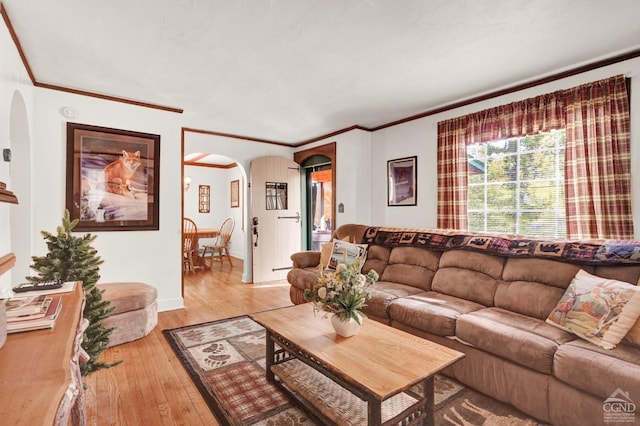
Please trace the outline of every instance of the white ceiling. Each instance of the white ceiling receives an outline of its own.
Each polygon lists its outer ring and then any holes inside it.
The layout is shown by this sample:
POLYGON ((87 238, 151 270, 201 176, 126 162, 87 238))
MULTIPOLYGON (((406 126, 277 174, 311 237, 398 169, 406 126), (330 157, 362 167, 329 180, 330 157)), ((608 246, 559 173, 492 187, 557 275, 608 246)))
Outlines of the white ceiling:
POLYGON ((287 143, 297 143, 355 125, 375 127, 442 106, 640 48, 640 0, 202 0, 2 0, 37 82, 45 83, 159 105, 183 109, 185 125, 207 130, 287 143))

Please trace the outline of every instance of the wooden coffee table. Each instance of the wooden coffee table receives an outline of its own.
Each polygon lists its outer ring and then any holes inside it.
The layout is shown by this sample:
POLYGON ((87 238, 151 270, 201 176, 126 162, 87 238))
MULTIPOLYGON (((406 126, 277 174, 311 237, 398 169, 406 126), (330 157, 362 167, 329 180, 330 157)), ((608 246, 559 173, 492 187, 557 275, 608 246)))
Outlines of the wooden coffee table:
POLYGON ((322 313, 314 314, 311 304, 303 304, 290 307, 252 314, 251 318, 266 328, 266 378, 281 387, 299 401, 308 412, 327 424, 352 425, 364 424, 373 425, 389 424, 434 425, 434 375, 463 357, 462 353, 367 318, 356 336, 345 338, 336 335, 328 319, 324 319, 322 313), (420 384, 423 390, 419 393, 413 392, 410 388, 420 384))

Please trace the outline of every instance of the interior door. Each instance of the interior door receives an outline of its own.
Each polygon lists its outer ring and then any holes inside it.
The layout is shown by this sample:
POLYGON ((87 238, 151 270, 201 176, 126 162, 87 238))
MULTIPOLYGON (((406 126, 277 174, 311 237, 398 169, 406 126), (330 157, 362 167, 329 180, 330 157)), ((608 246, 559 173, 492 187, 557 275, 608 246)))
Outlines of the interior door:
POLYGON ((290 254, 301 250, 301 229, 302 231, 300 184, 300 166, 292 160, 284 157, 268 156, 251 161, 250 174, 251 208, 250 222, 252 235, 253 283, 260 283, 286 279, 286 274, 291 268, 290 254))

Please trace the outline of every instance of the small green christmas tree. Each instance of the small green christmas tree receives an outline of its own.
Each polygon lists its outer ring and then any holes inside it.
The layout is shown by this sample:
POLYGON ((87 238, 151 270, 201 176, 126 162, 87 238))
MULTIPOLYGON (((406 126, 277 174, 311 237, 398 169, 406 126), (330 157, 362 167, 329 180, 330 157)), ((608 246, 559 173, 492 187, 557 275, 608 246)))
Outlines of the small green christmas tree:
POLYGON ((48 252, 44 257, 32 256, 33 263, 31 268, 37 272, 38 276, 25 277, 32 282, 40 282, 52 280, 73 281, 81 281, 85 295, 85 305, 83 313, 89 324, 83 335, 82 347, 90 358, 88 362, 80 366, 83 377, 102 368, 109 368, 123 362, 108 363, 100 362, 99 358, 102 352, 106 349, 109 338, 116 327, 105 328, 100 321, 110 316, 115 307, 110 307, 110 301, 102 299, 103 290, 97 289, 96 284, 100 278, 99 267, 103 262, 91 244, 97 237, 90 234, 79 237, 72 235, 72 231, 79 221, 78 219, 71 221, 69 211, 65 210, 61 226, 57 227, 57 236, 45 231, 41 232, 46 241, 48 252))

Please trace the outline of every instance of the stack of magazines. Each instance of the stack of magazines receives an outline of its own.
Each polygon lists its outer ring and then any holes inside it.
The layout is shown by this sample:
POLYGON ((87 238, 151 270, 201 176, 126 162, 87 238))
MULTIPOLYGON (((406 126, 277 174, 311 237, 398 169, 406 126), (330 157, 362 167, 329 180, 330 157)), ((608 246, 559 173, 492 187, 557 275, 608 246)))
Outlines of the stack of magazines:
POLYGON ((42 329, 53 328, 57 318, 61 309, 61 296, 33 295, 34 296, 14 297, 5 300, 7 323, 7 333, 11 333, 42 329))

